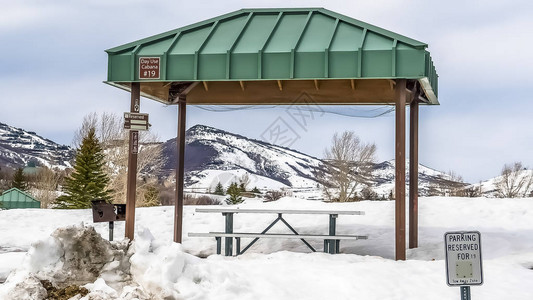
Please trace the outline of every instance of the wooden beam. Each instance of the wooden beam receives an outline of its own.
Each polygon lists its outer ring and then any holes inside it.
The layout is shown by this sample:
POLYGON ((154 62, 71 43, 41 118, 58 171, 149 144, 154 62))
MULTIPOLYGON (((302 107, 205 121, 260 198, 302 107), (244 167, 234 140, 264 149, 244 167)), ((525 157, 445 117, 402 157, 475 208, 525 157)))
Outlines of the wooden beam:
MULTIPOLYGON (((139 132, 131 130, 129 134, 128 167, 127 172, 126 201, 126 203, 125 237, 131 240, 134 240, 135 216, 136 194, 137 166, 137 154, 139 146, 139 132)), ((140 83, 131 83, 131 93, 130 112, 138 113, 140 110, 140 83)))
POLYGON ((352 90, 355 90, 355 80, 354 79, 350 79, 351 87, 352 90))
POLYGON ((206 81, 202 81, 205 91, 208 91, 208 83, 206 81))
POLYGON ((391 90, 394 90, 394 86, 396 85, 396 81, 392 80, 389 79, 389 81, 388 79, 391 90))
POLYGON ((244 83, 243 81, 239 81, 240 86, 242 91, 244 91, 245 90, 244 83))
POLYGON ((185 145, 186 108, 186 101, 183 100, 178 103, 178 120, 177 143, 177 157, 176 174, 175 178, 176 180, 175 203, 174 228, 174 242, 178 243, 182 243, 183 221, 183 211, 184 189, 184 167, 185 145))
POLYGON ((406 255, 405 208, 405 132, 405 110, 407 94, 406 91, 406 79, 398 79, 395 87, 396 107, 395 162, 395 235, 396 243, 395 254, 396 260, 406 260, 406 255))
POLYGON ((304 92, 317 104, 335 105, 352 104, 377 104, 389 105, 396 102, 394 90, 390 90, 388 81, 381 79, 355 80, 356 90, 352 89, 348 79, 340 80, 319 80, 319 91, 312 80, 281 80, 270 80, 244 81, 245 93, 241 89, 240 85, 233 81, 217 81, 209 82, 209 91, 205 90, 201 83, 187 94, 187 104, 202 105, 255 105, 259 104, 270 105, 289 105, 304 92))
POLYGON ((418 132, 419 110, 419 105, 417 99, 414 99, 410 105, 410 140, 409 171, 409 243, 409 248, 418 248, 418 132))
POLYGON ((313 81, 314 81, 315 88, 318 92, 319 88, 319 85, 318 80, 314 79, 313 81))

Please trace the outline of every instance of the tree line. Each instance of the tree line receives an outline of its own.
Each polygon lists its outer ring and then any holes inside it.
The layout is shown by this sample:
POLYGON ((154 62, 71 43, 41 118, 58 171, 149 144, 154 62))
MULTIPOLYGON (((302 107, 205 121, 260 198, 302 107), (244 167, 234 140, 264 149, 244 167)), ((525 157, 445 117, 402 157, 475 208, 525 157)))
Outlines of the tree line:
MULTIPOLYGON (((0 192, 13 187, 27 191, 42 203, 42 207, 67 208, 89 208, 93 199, 101 199, 113 203, 124 203, 126 198, 127 163, 128 157, 128 132, 122 129, 123 119, 114 114, 105 113, 101 114, 92 113, 85 116, 79 129, 75 132, 73 144, 76 148, 75 160, 71 169, 62 170, 39 167, 34 174, 24 174, 22 167, 14 171, 0 169, 0 192)), ((371 185, 373 168, 376 158, 376 145, 372 143, 365 143, 351 130, 333 136, 331 145, 324 150, 325 164, 323 169, 315 174, 320 184, 325 200, 333 202, 343 202, 365 200, 394 200, 394 194, 392 190, 387 194, 380 195, 373 190, 371 185)), ((163 181, 159 175, 164 162, 158 137, 148 132, 140 132, 141 145, 138 156, 137 206, 169 205, 174 202, 174 184, 169 180, 163 181)), ((503 167, 499 177, 494 183, 496 196, 504 198, 533 197, 533 172, 526 169, 520 161, 503 167)), ((479 197, 484 193, 481 182, 478 187, 465 184, 462 177, 454 172, 449 172, 446 176, 434 181, 428 188, 429 196, 479 197)), ((262 194, 256 187, 248 192, 249 178, 246 173, 238 182, 233 182, 225 190, 220 182, 216 185, 213 195, 227 195, 226 204, 237 204, 243 202, 243 196, 250 197, 261 195, 267 201, 274 201, 284 196, 288 195, 287 191, 269 191, 262 194)), ((218 204, 217 200, 186 197, 190 203, 218 204)))

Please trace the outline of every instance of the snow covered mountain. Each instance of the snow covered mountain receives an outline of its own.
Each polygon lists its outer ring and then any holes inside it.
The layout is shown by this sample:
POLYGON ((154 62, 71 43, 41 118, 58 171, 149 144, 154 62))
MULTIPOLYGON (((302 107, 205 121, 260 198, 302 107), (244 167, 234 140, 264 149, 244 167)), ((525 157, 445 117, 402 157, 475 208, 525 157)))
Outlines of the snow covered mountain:
MULTIPOLYGON (((285 186, 296 187, 305 187, 316 186, 316 173, 323 170, 324 164, 320 159, 286 148, 270 144, 262 141, 251 139, 214 128, 201 125, 197 125, 186 131, 186 161, 185 166, 187 186, 202 188, 213 187, 219 182, 223 184, 228 184, 247 173, 250 178, 250 186, 257 186, 261 188, 277 188, 285 186)), ((163 146, 163 153, 168 159, 164 168, 171 172, 176 166, 176 141, 173 139, 166 142, 163 146)))
MULTIPOLYGON (((185 175, 186 185, 189 189, 201 191, 213 190, 219 182, 226 187, 233 182, 239 182, 244 176, 248 177, 248 188, 256 187, 263 190, 287 188, 303 190, 308 189, 315 189, 321 184, 317 180, 317 174, 325 171, 326 162, 322 160, 291 149, 271 144, 203 125, 197 125, 186 131, 186 150, 185 175)), ((69 167, 74 154, 70 147, 57 144, 34 133, 0 123, 0 167, 16 168, 25 166, 32 162, 38 165, 62 168, 69 167)), ((456 182, 447 174, 419 164, 419 191, 421 195, 431 195, 433 190, 447 186, 461 184, 456 182)), ((371 180, 373 190, 380 195, 386 196, 393 190, 395 170, 394 160, 375 164, 371 180)), ((176 163, 176 140, 172 139, 162 144, 166 164, 163 167, 163 174, 173 176, 176 163)))
POLYGON ((25 130, 0 123, 0 167, 18 168, 26 166, 31 162, 38 166, 41 165, 52 167, 65 168, 70 166, 69 161, 74 157, 74 152, 70 147, 53 142, 38 135, 34 132, 30 132, 25 130))
MULTIPOLYGON (((192 189, 204 190, 209 189, 213 190, 217 183, 221 183, 227 187, 232 182, 238 182, 241 177, 247 174, 250 180, 249 187, 257 187, 261 189, 278 189, 283 187, 300 188, 316 188, 319 183, 316 178, 317 173, 324 171, 325 164, 323 160, 289 149, 203 125, 197 125, 186 131, 185 171, 186 175, 186 186, 192 189)), ((393 160, 375 164, 373 173, 372 184, 374 191, 381 195, 388 195, 394 187, 395 164, 393 160)), ((443 172, 437 171, 419 164, 419 190, 422 195, 430 194, 432 188, 448 184, 458 184, 443 172)), ((176 140, 172 139, 163 144, 163 153, 168 159, 164 168, 167 174, 172 174, 176 164, 176 140)))
POLYGON ((476 191, 477 196, 494 197, 509 196, 510 193, 514 193, 514 197, 529 197, 533 195, 533 170, 524 169, 513 175, 516 176, 509 176, 506 180, 502 175, 474 184, 467 186, 467 188, 476 191), (502 191, 500 191, 498 186, 501 181, 505 182, 503 190, 504 195, 502 195, 502 191))

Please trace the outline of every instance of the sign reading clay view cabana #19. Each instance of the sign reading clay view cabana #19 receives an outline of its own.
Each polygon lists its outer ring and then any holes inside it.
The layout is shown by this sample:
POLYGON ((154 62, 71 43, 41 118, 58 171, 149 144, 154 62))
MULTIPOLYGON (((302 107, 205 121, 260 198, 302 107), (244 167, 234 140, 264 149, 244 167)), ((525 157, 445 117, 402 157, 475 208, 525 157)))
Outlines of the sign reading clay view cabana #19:
MULTIPOLYGON (((244 9, 106 50, 108 54, 108 74, 106 83, 131 92, 131 112, 139 112, 139 100, 140 96, 178 107, 178 126, 174 242, 182 242, 185 129, 186 110, 187 104, 233 105, 290 105, 303 93, 319 105, 394 105, 396 113, 395 158, 396 163, 395 206, 396 259, 406 259, 406 220, 405 216, 406 178, 406 134, 405 125, 406 106, 410 105, 409 248, 418 246, 418 104, 438 105, 438 77, 426 44, 404 36, 322 8, 289 8, 284 9, 244 9)), ((126 236, 133 240, 135 193, 134 186, 135 175, 129 174, 128 194, 126 220, 126 236)), ((136 172, 136 156, 129 160, 129 172, 136 172)))

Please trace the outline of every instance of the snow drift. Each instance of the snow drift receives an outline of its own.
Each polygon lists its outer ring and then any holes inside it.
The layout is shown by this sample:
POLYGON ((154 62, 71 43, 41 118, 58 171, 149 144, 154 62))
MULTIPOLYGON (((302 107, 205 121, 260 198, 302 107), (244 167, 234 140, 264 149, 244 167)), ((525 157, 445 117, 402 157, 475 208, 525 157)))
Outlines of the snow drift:
POLYGON ((127 239, 120 242, 110 242, 104 239, 91 227, 86 227, 79 225, 58 229, 48 238, 32 245, 21 268, 12 273, 8 278, 0 292, 0 299, 46 299, 48 295, 45 282, 50 282, 56 289, 62 289, 74 285, 82 286, 88 290, 88 294, 77 298, 86 299, 179 299, 179 293, 176 284, 184 269, 186 263, 197 263, 199 259, 182 251, 180 244, 156 242, 149 230, 143 230, 130 248, 127 239))

